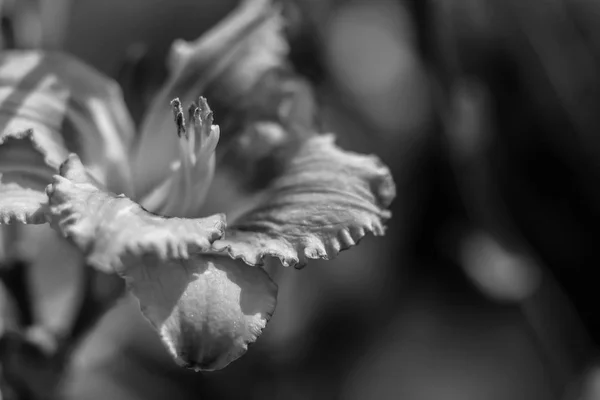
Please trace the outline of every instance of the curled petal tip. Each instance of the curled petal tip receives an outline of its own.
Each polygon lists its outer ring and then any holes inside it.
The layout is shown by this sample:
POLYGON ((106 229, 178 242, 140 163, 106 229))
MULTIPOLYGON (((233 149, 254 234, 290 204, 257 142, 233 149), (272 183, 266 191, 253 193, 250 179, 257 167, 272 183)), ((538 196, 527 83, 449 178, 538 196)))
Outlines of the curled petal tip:
POLYGON ((8 129, 0 133, 0 225, 16 223, 25 224, 42 224, 47 222, 44 215, 47 198, 45 191, 46 186, 51 180, 61 161, 54 162, 60 152, 50 146, 45 142, 36 137, 31 129, 19 131, 12 131, 8 129))

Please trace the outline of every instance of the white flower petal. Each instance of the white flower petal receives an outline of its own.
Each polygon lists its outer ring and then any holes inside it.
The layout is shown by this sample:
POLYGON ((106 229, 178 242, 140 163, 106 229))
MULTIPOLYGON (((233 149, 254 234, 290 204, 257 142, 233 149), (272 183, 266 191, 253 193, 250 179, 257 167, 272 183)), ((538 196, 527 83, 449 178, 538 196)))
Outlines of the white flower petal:
POLYGON ((76 59, 61 53, 34 51, 4 51, 0 56, 0 132, 8 133, 32 130, 36 142, 52 156, 60 154, 61 158, 53 158, 51 162, 60 164, 69 152, 75 152, 80 155, 93 176, 113 190, 125 192, 132 187, 127 157, 134 133, 133 124, 122 98, 120 89, 115 82, 76 59))
POLYGON ((158 331, 169 352, 179 365, 196 370, 214 370, 223 368, 246 352, 248 345, 256 341, 275 309, 277 288, 262 268, 249 266, 241 262, 218 256, 205 256, 196 254, 186 260, 159 261, 155 258, 146 258, 136 267, 129 269, 126 279, 134 295, 139 299, 142 312, 158 331))
POLYGON ((375 156, 366 156, 344 151, 335 146, 332 135, 315 136, 305 142, 295 156, 291 158, 282 175, 274 180, 264 195, 264 202, 243 215, 226 230, 224 238, 214 241, 213 248, 217 251, 226 251, 232 258, 241 259, 250 265, 261 265, 265 256, 278 257, 283 265, 301 267, 305 265, 308 259, 331 259, 341 251, 355 245, 365 234, 384 235, 384 222, 391 216, 387 208, 395 196, 395 187, 388 169, 375 156))
POLYGON ((59 164, 55 160, 60 157, 60 151, 47 151, 35 140, 34 133, 30 130, 11 134, 0 132, 0 224, 20 223, 25 224, 45 224, 44 208, 47 202, 47 197, 45 193, 45 188, 56 172, 59 164))
POLYGON ((163 217, 149 212, 133 201, 123 195, 115 195, 102 190, 90 180, 80 160, 75 154, 71 154, 61 167, 61 175, 55 175, 52 184, 46 189, 50 205, 49 216, 51 225, 58 231, 72 240, 87 256, 87 263, 108 273, 116 272, 122 274, 127 273, 127 263, 130 257, 139 257, 150 253, 162 260, 172 259, 186 259, 192 251, 209 249, 211 242, 222 235, 225 224, 224 215, 216 215, 201 219, 188 219, 163 217))

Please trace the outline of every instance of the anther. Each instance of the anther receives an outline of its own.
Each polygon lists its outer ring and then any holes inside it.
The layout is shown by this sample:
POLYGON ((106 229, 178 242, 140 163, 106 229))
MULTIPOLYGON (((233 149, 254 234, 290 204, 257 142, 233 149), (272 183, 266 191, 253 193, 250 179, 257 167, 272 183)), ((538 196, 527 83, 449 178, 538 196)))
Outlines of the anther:
POLYGON ((196 116, 198 109, 198 107, 193 101, 188 108, 188 117, 190 125, 194 124, 196 123, 195 118, 196 120, 196 116))
POLYGON ((208 104, 207 99, 201 96, 198 101, 199 114, 200 128, 200 136, 204 142, 208 138, 211 132, 213 120, 213 113, 208 104))
POLYGON ((202 125, 208 124, 209 129, 212 124, 213 120, 213 114, 207 102, 206 98, 202 97, 199 97, 199 104, 198 106, 200 110, 200 115, 202 123, 202 125))
POLYGON ((185 119, 183 113, 183 109, 179 98, 176 98, 171 101, 171 104, 174 117, 174 120, 177 126, 177 133, 178 137, 182 137, 182 134, 187 138, 185 123, 185 119))

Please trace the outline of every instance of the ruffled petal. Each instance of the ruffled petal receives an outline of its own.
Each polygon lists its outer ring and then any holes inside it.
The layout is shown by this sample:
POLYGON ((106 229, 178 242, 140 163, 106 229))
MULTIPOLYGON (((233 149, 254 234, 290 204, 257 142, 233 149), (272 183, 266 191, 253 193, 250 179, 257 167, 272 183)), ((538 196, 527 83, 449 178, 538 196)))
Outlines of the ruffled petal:
POLYGON ((134 174, 141 193, 146 194, 159 182, 164 181, 170 172, 170 164, 178 158, 177 144, 172 140, 172 127, 168 102, 178 96, 184 105, 194 101, 201 95, 209 99, 214 110, 218 121, 230 120, 241 119, 241 113, 231 111, 237 107, 243 110, 257 99, 248 96, 252 89, 262 78, 265 73, 284 65, 288 47, 280 32, 282 20, 278 7, 274 7, 271 0, 246 0, 226 18, 211 30, 193 42, 178 41, 174 43, 169 63, 171 71, 169 79, 154 100, 145 117, 142 125, 140 142, 134 155, 134 174))
MULTIPOLYGON (((131 183, 127 155, 134 133, 134 127, 116 83, 95 70, 72 57, 59 53, 36 51, 7 51, 0 53, 0 132, 18 132, 33 129, 34 140, 51 154, 74 152, 80 155, 93 176, 114 191, 130 194, 131 183)), ((62 162, 67 154, 61 154, 62 159, 52 159, 57 163, 62 162)))
POLYGON ((212 370, 222 368, 245 352, 248 345, 256 340, 273 312, 276 300, 276 286, 261 268, 248 266, 225 257, 198 254, 210 249, 211 243, 222 235, 225 223, 223 215, 217 215, 203 219, 167 218, 152 214, 124 196, 118 196, 102 191, 87 178, 82 165, 77 156, 71 155, 47 190, 50 201, 50 217, 52 226, 74 242, 86 255, 88 263, 107 272, 116 272, 126 280, 134 295, 138 298, 142 312, 159 333, 168 350, 180 365, 197 370, 212 370))
POLYGON ((384 234, 384 222, 391 216, 387 208, 395 196, 395 187, 389 171, 375 156, 366 156, 344 151, 335 146, 333 135, 322 135, 309 139, 289 162, 284 173, 272 183, 265 193, 261 204, 240 217, 225 233, 224 238, 213 242, 213 250, 227 252, 232 258, 241 259, 249 265, 261 265, 265 256, 278 257, 284 266, 304 267, 308 259, 331 259, 341 251, 354 245, 369 232, 379 236, 384 234))
POLYGON ((127 273, 127 264, 129 257, 136 258, 149 254, 161 260, 176 259, 187 259, 191 251, 202 251, 210 248, 210 243, 222 235, 225 224, 224 215, 216 215, 201 219, 166 218, 149 212, 139 205, 123 195, 116 195, 103 191, 89 179, 81 162, 77 155, 71 154, 61 167, 61 175, 55 175, 52 184, 47 187, 46 192, 49 198, 49 216, 51 225, 58 231, 72 240, 87 256, 87 261, 93 266, 107 273, 115 272, 122 274, 127 273))
POLYGON ((47 203, 47 197, 45 193, 45 187, 51 182, 53 174, 58 170, 59 162, 55 161, 65 154, 64 149, 50 147, 46 149, 37 142, 32 131, 30 130, 10 134, 6 133, 0 133, 0 224, 20 223, 27 224, 40 224, 45 223, 44 208, 47 203))

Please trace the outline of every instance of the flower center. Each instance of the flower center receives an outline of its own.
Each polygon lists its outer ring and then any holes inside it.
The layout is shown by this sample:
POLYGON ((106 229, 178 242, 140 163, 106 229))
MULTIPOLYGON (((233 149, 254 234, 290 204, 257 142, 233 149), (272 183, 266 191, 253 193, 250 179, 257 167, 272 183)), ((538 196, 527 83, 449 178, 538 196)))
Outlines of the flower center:
POLYGON ((195 217, 205 198, 213 176, 215 160, 214 153, 219 139, 220 131, 218 125, 212 125, 213 119, 213 114, 205 98, 200 97, 197 104, 193 102, 188 109, 188 120, 186 124, 182 102, 177 98, 171 101, 171 105, 176 126, 176 131, 179 141, 179 158, 171 167, 172 173, 166 180, 140 202, 146 207, 153 212, 163 215, 182 217, 195 217))

